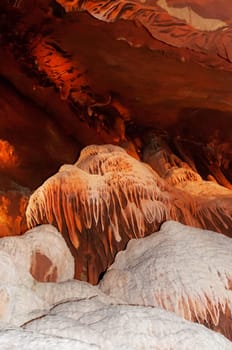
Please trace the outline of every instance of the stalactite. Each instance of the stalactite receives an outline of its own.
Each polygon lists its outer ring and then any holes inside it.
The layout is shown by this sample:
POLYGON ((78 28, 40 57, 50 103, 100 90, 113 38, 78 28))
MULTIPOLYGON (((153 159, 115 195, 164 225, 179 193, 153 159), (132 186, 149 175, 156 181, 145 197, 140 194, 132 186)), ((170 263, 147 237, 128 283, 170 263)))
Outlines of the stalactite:
POLYGON ((82 151, 79 160, 73 165, 64 165, 57 174, 47 180, 30 198, 26 213, 28 226, 32 227, 42 222, 54 223, 62 233, 66 228, 70 239, 75 249, 90 249, 91 255, 95 249, 88 240, 88 234, 96 235, 103 245, 107 256, 104 270, 112 260, 119 246, 123 248, 130 237, 141 237, 158 228, 161 223, 170 217, 168 200, 169 196, 165 191, 165 185, 158 175, 142 163, 131 157, 120 147, 108 145, 109 146, 89 146, 82 151))
MULTIPOLYGON (((83 149, 77 162, 73 165, 65 165, 60 168, 59 172, 47 180, 30 198, 26 213, 28 226, 32 227, 41 223, 48 223, 56 225, 61 232, 66 235, 77 253, 78 275, 88 260, 94 261, 94 254, 106 254, 102 268, 96 267, 95 283, 101 272, 105 270, 112 261, 117 251, 123 249, 129 239, 143 237, 157 230, 162 222, 171 219, 193 226, 213 229, 220 232, 229 231, 228 225, 231 221, 231 191, 209 182, 203 182, 199 175, 195 173, 189 168, 173 168, 167 163, 170 174, 169 181, 165 181, 153 170, 146 164, 131 157, 121 147, 110 145, 102 146, 89 146, 83 149), (212 197, 215 190, 219 195, 218 202, 212 197), (104 246, 103 250, 96 248, 99 241, 104 246), (208 186, 209 191, 204 193, 204 186, 208 186), (199 188, 199 192, 193 193, 199 188)), ((92 261, 89 266, 95 265, 92 261)))

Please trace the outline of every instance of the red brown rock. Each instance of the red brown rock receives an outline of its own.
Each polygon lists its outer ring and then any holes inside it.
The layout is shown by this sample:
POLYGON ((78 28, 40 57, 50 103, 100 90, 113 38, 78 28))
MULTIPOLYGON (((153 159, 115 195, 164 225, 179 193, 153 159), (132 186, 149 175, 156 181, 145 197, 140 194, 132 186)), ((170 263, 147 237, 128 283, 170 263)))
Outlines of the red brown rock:
POLYGON ((54 266, 52 262, 47 256, 43 254, 39 251, 35 251, 32 255, 31 260, 31 265, 30 272, 34 279, 41 282, 56 282, 57 280, 57 266, 54 266))

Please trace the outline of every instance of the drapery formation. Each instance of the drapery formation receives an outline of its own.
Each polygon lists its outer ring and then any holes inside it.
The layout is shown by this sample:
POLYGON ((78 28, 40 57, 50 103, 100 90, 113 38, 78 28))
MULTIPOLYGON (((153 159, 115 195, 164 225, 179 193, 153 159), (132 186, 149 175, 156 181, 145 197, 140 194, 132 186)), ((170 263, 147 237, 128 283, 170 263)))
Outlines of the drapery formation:
POLYGON ((189 183, 190 189, 184 190, 180 187, 174 187, 165 182, 158 174, 147 165, 131 157, 121 147, 110 145, 102 146, 89 146, 83 149, 77 162, 73 165, 65 165, 60 168, 59 172, 50 178, 40 187, 34 193, 30 198, 26 213, 28 226, 32 227, 41 223, 47 223, 54 224, 64 234, 76 258, 76 277, 96 283, 100 275, 112 262, 117 251, 124 249, 129 239, 142 237, 157 230, 162 222, 171 219, 194 226, 206 228, 212 228, 220 232, 229 231, 228 226, 231 222, 231 191, 210 183, 204 194, 204 186, 208 186, 208 182, 204 182, 198 176, 191 178, 185 176, 184 183, 189 183), (220 196, 217 202, 212 196, 216 190, 220 196), (191 192, 191 188, 201 188, 198 193, 191 192), (210 199, 210 189, 212 194, 210 199))

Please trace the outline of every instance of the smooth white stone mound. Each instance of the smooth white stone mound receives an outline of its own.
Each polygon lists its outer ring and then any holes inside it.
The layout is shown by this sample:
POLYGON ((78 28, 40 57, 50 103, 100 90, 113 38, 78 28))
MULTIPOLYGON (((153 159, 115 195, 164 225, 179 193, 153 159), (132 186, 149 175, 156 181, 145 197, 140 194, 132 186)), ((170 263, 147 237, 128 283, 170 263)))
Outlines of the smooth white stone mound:
MULTIPOLYGON (((45 257, 48 262, 51 263, 50 272, 51 274, 53 269, 56 274, 56 282, 68 280, 74 278, 74 259, 71 254, 69 249, 66 244, 64 239, 55 227, 51 225, 40 225, 28 231, 23 236, 15 236, 5 237, 0 239, 0 253, 4 252, 9 254, 18 271, 21 269, 24 271, 30 272, 33 268, 33 264, 36 265, 36 254, 45 257)), ((48 268, 47 274, 49 274, 49 266, 48 268)))
POLYGON ((163 224, 160 231, 142 239, 130 241, 126 250, 118 253, 114 262, 108 270, 100 284, 101 290, 107 294, 120 299, 129 304, 160 307, 173 312, 189 320, 198 321, 202 323, 212 323, 217 327, 221 313, 226 313, 226 309, 232 310, 232 239, 223 235, 209 231, 188 227, 172 220, 163 224))
POLYGON ((50 336, 58 336, 62 338, 68 338, 75 339, 79 342, 89 342, 98 345, 100 349, 112 350, 110 349, 125 350, 129 349, 138 350, 145 349, 174 350, 187 350, 191 349, 200 350, 210 350, 232 349, 232 344, 226 338, 221 335, 209 330, 203 326, 187 321, 174 314, 161 309, 148 307, 112 304, 106 299, 98 296, 90 299, 85 299, 78 301, 65 303, 57 306, 47 316, 31 322, 24 327, 25 329, 50 336))

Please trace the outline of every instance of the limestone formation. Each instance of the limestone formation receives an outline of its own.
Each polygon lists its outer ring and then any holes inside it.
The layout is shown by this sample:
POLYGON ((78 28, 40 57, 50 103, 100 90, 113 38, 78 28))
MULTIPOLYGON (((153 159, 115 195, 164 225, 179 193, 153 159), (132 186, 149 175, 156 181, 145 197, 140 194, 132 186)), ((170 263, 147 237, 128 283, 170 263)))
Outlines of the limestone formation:
POLYGON ((44 315, 57 303, 78 297, 80 298, 84 297, 88 298, 102 293, 94 287, 78 281, 72 280, 74 273, 74 261, 61 234, 57 232, 56 228, 49 225, 42 225, 27 232, 24 236, 18 237, 6 237, 0 239, 0 328, 5 329, 6 325, 19 326, 32 319, 44 315))
MULTIPOLYGON (((153 348, 179 350, 193 348, 198 350, 209 349, 231 349, 231 342, 221 335, 206 328, 183 319, 173 313, 154 307, 134 305, 128 305, 121 295, 112 297, 102 292, 101 288, 76 280, 71 280, 60 282, 39 282, 33 279, 25 263, 28 257, 28 251, 19 244, 5 244, 20 239, 27 241, 32 248, 45 246, 49 248, 51 258, 53 250, 58 257, 57 248, 60 244, 59 240, 63 239, 54 228, 47 226, 41 226, 32 230, 22 238, 2 238, 0 250, 0 349, 7 350, 16 346, 26 350, 36 349, 41 350, 45 348, 49 350, 62 349, 107 349, 111 350, 124 349, 140 350, 142 348, 153 348), (51 246, 49 240, 53 235, 53 243, 57 243, 57 247, 51 246)), ((218 268, 211 272, 215 280, 215 291, 214 300, 223 301, 221 294, 223 282, 228 281, 230 276, 227 271, 218 268), (217 281, 221 279, 221 284, 217 281)), ((143 239, 144 245, 139 244, 139 253, 143 250, 149 238, 149 249, 155 248, 151 243, 153 236, 143 239)), ((169 270, 170 264, 165 264, 159 279, 164 279, 165 272, 170 277, 169 270)), ((214 264, 220 262, 220 252, 224 253, 223 244, 218 244, 218 257, 214 264)), ((209 299, 214 291, 209 289, 209 293, 203 296, 202 302, 209 299)), ((209 237, 212 233, 201 231, 200 235, 206 235, 206 240, 210 241, 209 237)), ((164 253, 161 241, 159 242, 158 252, 164 253)), ((59 258, 64 265, 66 258, 63 250, 63 256, 59 258)), ((226 257, 225 263, 229 269, 230 257, 226 257)), ((196 232, 187 232, 186 235, 199 236, 196 232)), ((174 269, 178 267, 177 260, 171 263, 174 269)), ((124 291, 127 285, 125 279, 121 287, 124 291)), ((146 262, 147 252, 144 252, 142 260, 146 262)), ((130 291, 132 299, 135 294, 135 288, 130 291)), ((221 243, 220 236, 216 234, 217 243, 221 243)), ((208 282, 200 280, 201 285, 205 286, 208 282)), ((209 243, 209 251, 214 254, 213 250, 209 243)), ((191 252, 195 253, 194 247, 190 246, 191 252)), ((115 285, 115 279, 111 285, 113 289, 115 285)), ((181 270, 185 270, 187 266, 183 265, 181 270)), ((163 232, 164 242, 167 236, 163 232)), ((174 238, 165 242, 174 242, 174 238)), ((128 267, 132 265, 129 258, 128 267)), ((138 273, 141 266, 137 265, 138 273)), ((133 247, 133 241, 128 248, 133 247)), ((214 319, 218 316, 215 311, 214 319)), ((118 282, 122 282, 119 275, 118 282)), ((154 235, 160 236, 160 232, 154 235)), ((198 238, 193 242, 199 242, 198 238)), ((149 294, 149 288, 145 291, 149 294)), ((169 298, 170 304, 173 299, 169 298)), ((119 263, 117 258, 115 264, 119 263)), ((198 290, 196 285, 194 291, 198 290)), ((144 272, 141 281, 145 276, 144 272)))
POLYGON ((110 296, 119 298, 128 304, 160 307, 173 312, 188 320, 201 323, 212 329, 220 332, 231 339, 232 325, 232 293, 231 286, 232 276, 231 272, 232 260, 231 253, 232 243, 231 238, 212 232, 188 227, 176 222, 171 221, 163 224, 160 231, 142 239, 130 241, 125 251, 118 253, 115 262, 108 270, 100 284, 101 290, 110 296))
POLYGON ((39 349, 75 348, 126 349, 156 348, 163 349, 229 349, 232 345, 221 336, 184 318, 200 323, 231 338, 231 279, 230 239, 219 234, 232 235, 232 103, 232 6, 228 0, 5 0, 0 0, 0 61, 0 236, 19 236, 29 228, 34 228, 23 236, 0 239, 0 349, 7 350, 12 348, 39 349), (128 242, 134 238, 140 241, 129 243, 127 250, 118 257, 101 284, 109 293, 122 294, 120 300, 105 295, 98 287, 72 279, 75 271, 75 278, 98 284, 118 252, 126 248, 128 242), (198 231, 173 222, 162 225, 161 232, 151 236, 167 219, 216 232, 198 231), (150 130, 162 130, 150 140, 146 137, 150 130), (156 305, 174 311, 179 315, 156 309, 156 305), (31 194, 27 212, 27 228, 24 207, 31 194), (119 269, 119 260, 126 256, 126 260, 119 269), (46 223, 56 226, 36 226, 46 223), (130 256, 132 249, 138 256, 130 256), (80 158, 73 164, 82 149, 80 158), (142 305, 125 305, 136 302, 142 305))
MULTIPOLYGON (((165 181, 173 187, 182 191, 189 197, 183 199, 186 206, 192 205, 191 212, 196 219, 196 222, 184 221, 190 225, 197 226, 215 231, 224 233, 231 237, 231 205, 232 197, 231 186, 224 176, 220 176, 221 172, 220 167, 213 165, 214 171, 208 175, 208 180, 206 181, 200 176, 196 168, 194 161, 188 153, 183 147, 178 147, 179 142, 174 142, 177 147, 176 151, 180 156, 176 155, 171 149, 170 145, 171 141, 169 136, 162 131, 155 131, 146 137, 146 145, 143 151, 143 160, 153 168, 165 181), (215 175, 216 179, 212 176, 215 175)), ((184 223, 182 219, 176 220, 184 223)), ((215 164, 210 162, 207 164, 215 164)), ((202 144, 202 150, 204 148, 202 144)))
MULTIPOLYGON (((2 0, 0 6, 0 46, 4 54, 0 58, 1 91, 0 108, 1 115, 0 156, 1 161, 0 175, 4 172, 18 184, 34 189, 53 173, 62 163, 75 161, 78 149, 93 143, 99 144, 112 143, 125 146, 136 155, 138 149, 133 149, 135 139, 141 141, 144 130, 162 127, 172 136, 171 152, 175 153, 176 145, 182 162, 182 155, 190 154, 191 169, 198 172, 203 179, 214 178, 223 186, 231 188, 231 36, 230 5, 225 1, 206 0, 203 4, 199 0, 178 1, 174 0, 134 1, 119 0, 98 2, 94 0, 63 0, 55 1, 43 0, 33 3, 28 0, 17 1, 2 0), (176 136, 180 137, 179 146, 175 142, 176 136), (187 152, 181 152, 187 147, 187 152)), ((178 169, 179 177, 195 175, 184 169, 178 169)))
POLYGON ((165 181, 171 185, 177 186, 180 184, 198 181, 202 180, 201 176, 197 172, 194 162, 183 154, 181 153, 183 160, 174 153, 168 143, 168 134, 161 131, 155 132, 149 134, 151 135, 146 135, 146 141, 145 146, 143 152, 143 161, 150 165, 165 181))
POLYGON ((5 237, 0 240, 0 251, 9 254, 12 260, 19 270, 22 269, 32 275, 37 281, 44 282, 59 282, 73 278, 74 273, 73 262, 73 258, 63 238, 56 228, 49 225, 41 225, 43 226, 36 227, 26 233, 22 236, 14 237, 5 237))
POLYGON ((158 308, 141 307, 137 306, 110 304, 97 296, 91 299, 84 299, 80 301, 69 302, 56 307, 46 316, 27 324, 24 329, 28 330, 51 337, 59 336, 62 340, 67 338, 81 342, 91 343, 85 349, 92 349, 93 344, 100 349, 116 350, 129 348, 135 350, 146 349, 150 348, 164 350, 180 350, 193 348, 197 350, 210 349, 218 350, 219 348, 227 350, 231 349, 231 343, 220 335, 208 330, 204 327, 184 320, 174 314, 158 308))
MULTIPOLYGON (((211 229, 230 234, 231 216, 231 191, 215 184, 203 181, 200 176, 188 167, 180 168, 170 165, 168 159, 158 159, 156 167, 160 173, 162 166, 170 168, 168 182, 167 176, 163 179, 147 165, 131 157, 121 147, 110 145, 96 146, 92 145, 83 149, 77 162, 73 165, 65 165, 60 168, 59 172, 49 179, 40 187, 36 190, 30 198, 26 212, 28 226, 32 227, 38 224, 47 223, 55 225, 64 236, 76 260, 76 271, 75 275, 78 279, 87 280, 93 283, 97 283, 100 276, 112 262, 116 253, 120 250, 124 249, 129 239, 143 237, 159 229, 160 224, 168 219, 172 219, 193 226, 211 229), (186 173, 192 175, 186 177, 186 173), (173 187, 174 183, 177 188, 173 187)), ((179 161, 180 165, 185 163, 179 161)))
POLYGON ((62 166, 57 174, 47 180, 30 198, 26 213, 29 228, 41 223, 54 224, 64 234, 72 249, 75 248, 77 257, 76 266, 76 277, 89 280, 93 283, 97 283, 99 276, 112 262, 116 252, 124 248, 128 240, 134 237, 141 237, 157 229, 160 223, 170 217, 168 199, 165 185, 158 175, 145 165, 131 157, 120 147, 109 145, 103 146, 90 146, 82 150, 80 157, 76 164, 62 166))

